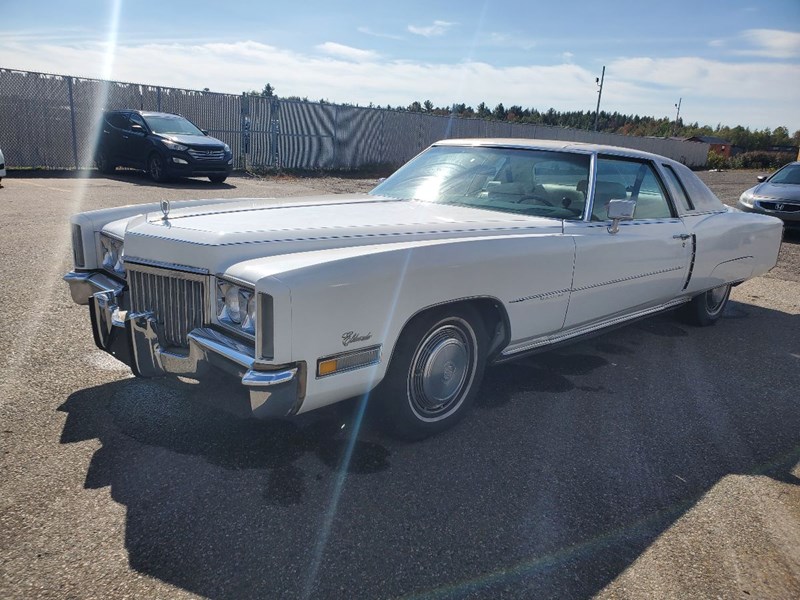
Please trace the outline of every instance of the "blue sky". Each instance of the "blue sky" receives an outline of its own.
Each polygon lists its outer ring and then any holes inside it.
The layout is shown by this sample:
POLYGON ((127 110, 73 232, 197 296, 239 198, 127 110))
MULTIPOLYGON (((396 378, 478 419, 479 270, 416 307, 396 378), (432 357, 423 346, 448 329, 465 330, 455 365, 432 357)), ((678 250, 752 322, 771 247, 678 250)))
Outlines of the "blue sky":
POLYGON ((642 0, 547 2, 528 0, 443 2, 410 0, 399 2, 204 2, 125 0, 55 2, 42 0, 26 3, 2 2, 0 28, 0 67, 237 93, 271 83, 279 94, 342 102, 397 106, 428 99, 441 107, 455 102, 517 105, 545 110, 594 110, 597 97, 595 79, 606 65, 603 110, 675 118, 675 104, 682 98, 681 114, 685 122, 749 126, 757 129, 787 126, 791 134, 800 128, 800 0, 646 2, 642 0))

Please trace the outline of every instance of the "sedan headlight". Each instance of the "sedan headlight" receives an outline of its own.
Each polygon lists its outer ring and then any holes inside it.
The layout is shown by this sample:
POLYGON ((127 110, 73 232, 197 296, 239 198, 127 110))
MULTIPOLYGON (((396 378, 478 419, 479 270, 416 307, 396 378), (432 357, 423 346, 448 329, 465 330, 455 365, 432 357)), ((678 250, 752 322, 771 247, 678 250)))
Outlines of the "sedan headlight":
POLYGON ((175 151, 184 151, 188 150, 188 146, 183 145, 167 139, 162 139, 162 143, 169 149, 175 151))
POLYGON ((752 192, 747 191, 742 193, 739 199, 741 203, 747 206, 752 207, 754 202, 754 198, 752 192))
POLYGON ((218 280, 216 301, 217 319, 220 323, 249 335, 255 335, 255 329, 257 320, 256 313, 256 295, 254 290, 222 280, 218 280))
POLYGON ((225 153, 231 153, 231 150, 229 145, 228 144, 224 144, 224 149, 225 153))
POLYGON ((102 268, 121 277, 125 277, 124 254, 124 250, 123 241, 104 235, 100 235, 101 255, 101 264, 102 268))

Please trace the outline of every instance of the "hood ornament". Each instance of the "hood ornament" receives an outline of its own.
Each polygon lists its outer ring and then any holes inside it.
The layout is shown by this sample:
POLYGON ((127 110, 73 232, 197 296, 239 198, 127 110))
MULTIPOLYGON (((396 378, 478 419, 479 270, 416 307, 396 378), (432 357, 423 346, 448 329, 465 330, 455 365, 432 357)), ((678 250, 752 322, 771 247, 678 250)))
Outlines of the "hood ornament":
POLYGON ((170 210, 170 202, 167 200, 162 200, 160 204, 161 210, 163 214, 162 221, 168 221, 169 214, 170 210))

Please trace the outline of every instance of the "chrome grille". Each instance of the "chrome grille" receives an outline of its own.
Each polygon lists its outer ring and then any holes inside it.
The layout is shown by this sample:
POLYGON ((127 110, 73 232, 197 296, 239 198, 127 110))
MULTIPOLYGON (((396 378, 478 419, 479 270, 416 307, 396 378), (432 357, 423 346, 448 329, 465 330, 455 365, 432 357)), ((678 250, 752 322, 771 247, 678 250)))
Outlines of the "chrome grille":
POLYGON ((188 151, 189 155, 197 161, 222 161, 224 158, 224 150, 203 150, 191 148, 188 151))
POLYGON ((128 263, 127 268, 132 312, 153 312, 159 327, 159 336, 161 343, 171 347, 188 348, 188 333, 194 329, 203 325, 205 312, 205 276, 197 274, 142 266, 128 263))

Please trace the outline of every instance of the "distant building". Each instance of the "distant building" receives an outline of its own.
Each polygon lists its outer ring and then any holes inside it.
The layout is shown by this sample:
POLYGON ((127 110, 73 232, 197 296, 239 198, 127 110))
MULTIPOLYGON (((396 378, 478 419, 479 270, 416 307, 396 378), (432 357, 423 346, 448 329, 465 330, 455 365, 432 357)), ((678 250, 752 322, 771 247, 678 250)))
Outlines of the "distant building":
POLYGON ((732 146, 730 142, 726 140, 712 136, 695 136, 685 139, 688 141, 706 143, 710 145, 709 151, 712 152, 712 151, 725 157, 730 159, 732 152, 732 146))
POLYGON ((798 147, 791 145, 778 145, 770 147, 767 151, 770 152, 777 153, 798 154, 798 147))

